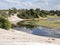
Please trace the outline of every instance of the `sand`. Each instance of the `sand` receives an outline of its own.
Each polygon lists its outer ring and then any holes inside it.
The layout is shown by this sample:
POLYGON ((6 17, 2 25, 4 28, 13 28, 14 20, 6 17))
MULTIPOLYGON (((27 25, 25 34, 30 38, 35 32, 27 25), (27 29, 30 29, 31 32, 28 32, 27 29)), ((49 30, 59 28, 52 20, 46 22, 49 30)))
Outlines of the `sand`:
POLYGON ((45 37, 41 36, 34 35, 26 33, 27 32, 18 31, 11 29, 9 31, 2 29, 0 29, 0 45, 60 45, 60 39, 56 38, 45 37))
POLYGON ((9 17, 8 18, 11 23, 14 24, 18 23, 19 21, 23 21, 24 19, 18 17, 17 14, 13 14, 15 15, 12 15, 9 17))

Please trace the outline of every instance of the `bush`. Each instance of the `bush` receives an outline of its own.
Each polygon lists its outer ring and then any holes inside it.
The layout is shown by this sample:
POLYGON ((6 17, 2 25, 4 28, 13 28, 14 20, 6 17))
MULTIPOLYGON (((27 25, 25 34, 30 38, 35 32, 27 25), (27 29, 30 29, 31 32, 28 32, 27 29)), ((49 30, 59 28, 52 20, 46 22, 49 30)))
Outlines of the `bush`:
POLYGON ((11 24, 8 19, 4 19, 6 18, 0 16, 0 28, 6 29, 7 30, 11 28, 11 24))

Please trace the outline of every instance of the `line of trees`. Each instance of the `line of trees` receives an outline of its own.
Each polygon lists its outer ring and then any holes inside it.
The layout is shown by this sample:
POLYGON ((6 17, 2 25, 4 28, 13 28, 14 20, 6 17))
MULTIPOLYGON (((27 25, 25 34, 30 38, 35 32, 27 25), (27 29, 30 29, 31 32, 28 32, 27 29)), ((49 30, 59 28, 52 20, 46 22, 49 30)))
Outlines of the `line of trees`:
POLYGON ((43 17, 47 17, 47 15, 55 16, 54 15, 60 16, 60 10, 49 10, 51 11, 46 10, 42 10, 38 8, 34 9, 21 9, 11 8, 13 9, 5 10, 0 10, 0 16, 8 17, 8 16, 16 14, 14 13, 18 13, 17 16, 21 18, 27 19, 32 18, 38 18, 43 17), (9 13, 6 13, 7 12, 9 13))
POLYGON ((22 12, 18 14, 18 17, 26 19, 32 18, 36 18, 45 17, 48 15, 48 11, 42 10, 41 11, 38 7, 37 9, 28 9, 30 10, 26 9, 21 10, 23 11, 20 10, 19 12, 22 12))
POLYGON ((23 9, 19 11, 18 17, 23 18, 27 18, 25 19, 32 18, 38 18, 43 17, 47 17, 47 15, 54 16, 55 15, 60 16, 60 11, 58 10, 49 10, 51 11, 45 10, 41 10, 38 8, 34 9, 23 9), (21 13, 20 14, 20 12, 21 12, 21 13))

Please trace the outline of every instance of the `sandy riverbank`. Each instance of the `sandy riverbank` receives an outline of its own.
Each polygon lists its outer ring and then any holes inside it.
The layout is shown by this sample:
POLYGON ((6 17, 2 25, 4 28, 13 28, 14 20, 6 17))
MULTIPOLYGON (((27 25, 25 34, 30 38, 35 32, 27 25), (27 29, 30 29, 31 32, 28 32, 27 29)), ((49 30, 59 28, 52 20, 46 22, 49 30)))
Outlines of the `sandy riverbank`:
POLYGON ((15 15, 12 15, 9 17, 8 18, 11 23, 14 24, 18 23, 19 21, 23 21, 24 19, 18 17, 17 14, 13 14, 15 15))
POLYGON ((38 36, 26 33, 25 32, 17 31, 10 29, 9 31, 2 29, 0 29, 0 45, 59 45, 60 43, 60 39, 58 39, 54 38, 54 39, 47 37, 38 36))

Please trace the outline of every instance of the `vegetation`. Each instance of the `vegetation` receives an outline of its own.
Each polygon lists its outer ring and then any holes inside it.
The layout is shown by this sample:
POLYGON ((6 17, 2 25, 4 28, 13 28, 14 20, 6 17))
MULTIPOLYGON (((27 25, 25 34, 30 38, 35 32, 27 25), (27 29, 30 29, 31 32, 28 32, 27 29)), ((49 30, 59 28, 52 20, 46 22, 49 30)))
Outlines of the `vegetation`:
POLYGON ((13 14, 17 13, 17 9, 15 8, 11 8, 13 9, 9 9, 8 12, 9 17, 11 15, 15 15, 13 14))
POLYGON ((46 12, 43 11, 45 10, 41 10, 41 12, 39 8, 35 9, 36 10, 32 9, 27 10, 29 9, 27 9, 22 11, 22 13, 20 13, 19 12, 18 17, 26 19, 36 18, 45 17, 47 16, 46 12))
POLYGON ((0 10, 0 16, 2 16, 6 18, 8 17, 7 11, 5 10, 0 10))
POLYGON ((25 19, 37 18, 50 16, 60 16, 60 10, 49 10, 51 11, 46 10, 42 10, 38 8, 34 9, 17 9, 13 7, 14 8, 12 8, 8 10, 0 10, 0 15, 6 17, 10 16, 11 15, 15 15, 13 14, 17 13, 18 17, 25 19))
MULTIPOLYGON (((17 15, 19 18, 28 19, 29 21, 26 21, 22 23, 22 22, 19 22, 18 25, 34 25, 35 26, 35 25, 39 25, 39 26, 41 25, 41 26, 45 26, 48 27, 48 26, 53 28, 57 28, 60 29, 60 28, 59 28, 60 26, 59 25, 60 25, 60 22, 57 22, 57 21, 48 21, 48 20, 43 20, 43 19, 41 19, 41 16, 42 18, 60 18, 60 10, 50 10, 49 12, 48 10, 41 10, 41 9, 37 8, 36 9, 16 9, 17 8, 7 9, 7 10, 0 10, 0 17, 1 19, 0 19, 0 28, 9 29, 11 26, 10 22, 6 18, 12 15, 17 14, 17 15), (2 15, 3 17, 1 17, 2 15), (4 18, 3 17, 4 17, 4 18), (4 21, 5 20, 5 21, 4 21), (34 21, 35 20, 35 21, 34 21), (2 23, 3 22, 3 23, 2 23)), ((15 25, 12 26, 13 28, 15 25)))
POLYGON ((50 28, 60 29, 60 21, 51 21, 43 19, 39 19, 41 20, 27 20, 17 23, 18 26, 22 25, 26 26, 24 25, 31 25, 38 26, 42 26, 50 28))
POLYGON ((10 22, 6 19, 4 17, 0 16, 0 28, 7 29, 7 30, 11 28, 11 26, 10 22))
POLYGON ((38 22, 39 21, 36 22, 37 24, 38 25, 50 28, 60 29, 60 22, 58 21, 53 21, 45 20, 41 20, 38 22))
POLYGON ((45 10, 41 10, 38 8, 34 9, 22 9, 17 12, 19 12, 18 17, 26 19, 37 18, 50 16, 60 16, 60 11, 58 10, 49 10, 51 11, 45 10))

